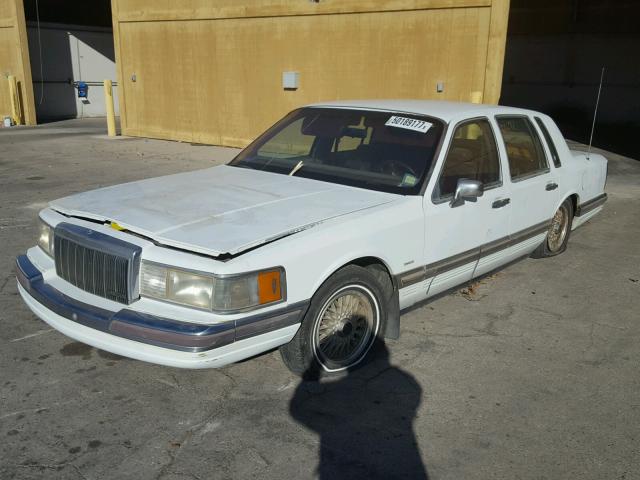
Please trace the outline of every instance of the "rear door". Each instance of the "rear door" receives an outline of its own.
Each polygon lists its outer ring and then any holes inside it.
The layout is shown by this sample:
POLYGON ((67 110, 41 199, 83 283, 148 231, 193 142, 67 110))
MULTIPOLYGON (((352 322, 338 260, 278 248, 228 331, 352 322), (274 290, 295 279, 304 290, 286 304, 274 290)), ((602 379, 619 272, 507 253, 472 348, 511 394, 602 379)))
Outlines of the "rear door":
MULTIPOLYGON (((508 236, 509 219, 508 187, 503 180, 503 174, 493 126, 487 118, 482 117, 461 122, 454 127, 447 152, 441 167, 431 196, 425 196, 425 278, 432 279, 428 284, 428 295, 432 296, 471 279, 475 274, 483 246, 508 236), (478 180, 483 183, 485 193, 474 201, 466 201, 460 205, 452 206, 451 202, 458 182, 462 178, 478 180)), ((499 259, 493 258, 482 267, 488 269, 499 263, 499 259)))
POLYGON ((504 156, 508 159, 510 192, 509 247, 505 254, 508 261, 530 253, 544 240, 550 221, 554 214, 558 201, 558 185, 555 173, 551 168, 538 132, 531 118, 525 115, 501 115, 495 117, 502 140, 499 144, 504 156))

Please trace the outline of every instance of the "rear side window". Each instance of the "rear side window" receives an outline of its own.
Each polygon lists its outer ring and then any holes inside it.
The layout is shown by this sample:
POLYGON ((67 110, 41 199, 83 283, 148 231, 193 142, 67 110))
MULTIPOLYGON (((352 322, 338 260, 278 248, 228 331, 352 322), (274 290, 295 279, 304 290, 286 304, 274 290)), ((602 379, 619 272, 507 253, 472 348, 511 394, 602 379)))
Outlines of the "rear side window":
POLYGON ((512 117, 500 116, 495 118, 499 126, 506 148, 511 176, 514 180, 542 173, 548 170, 548 166, 545 154, 540 140, 531 122, 525 117, 512 117))
POLYGON ((547 144, 552 157, 553 162, 556 168, 561 167, 561 162, 559 156, 552 139, 543 121, 539 117, 535 117, 535 120, 541 130, 547 144))
POLYGON ((482 181, 485 190, 501 184, 500 167, 495 138, 491 126, 485 118, 467 122, 458 126, 454 132, 444 165, 438 183, 438 190, 436 196, 442 198, 454 194, 459 179, 465 178, 482 181))

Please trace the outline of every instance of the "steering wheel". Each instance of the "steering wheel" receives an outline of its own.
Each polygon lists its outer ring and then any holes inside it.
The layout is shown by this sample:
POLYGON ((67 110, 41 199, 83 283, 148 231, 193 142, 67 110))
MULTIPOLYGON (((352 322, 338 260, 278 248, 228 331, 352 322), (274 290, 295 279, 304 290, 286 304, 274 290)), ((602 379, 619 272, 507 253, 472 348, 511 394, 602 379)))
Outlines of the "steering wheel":
POLYGON ((405 162, 400 160, 392 159, 394 160, 388 160, 383 163, 382 170, 383 173, 388 174, 399 177, 401 177, 408 173, 412 175, 418 179, 418 176, 412 167, 405 162))

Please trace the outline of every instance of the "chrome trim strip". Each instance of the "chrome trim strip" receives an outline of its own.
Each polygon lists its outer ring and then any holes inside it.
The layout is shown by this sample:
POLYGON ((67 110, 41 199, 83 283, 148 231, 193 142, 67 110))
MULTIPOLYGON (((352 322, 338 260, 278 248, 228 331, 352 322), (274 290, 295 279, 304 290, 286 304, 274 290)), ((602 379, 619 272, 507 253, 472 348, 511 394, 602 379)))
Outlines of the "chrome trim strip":
POLYGON ((112 315, 107 333, 143 343, 181 351, 197 352, 220 347, 234 342, 234 322, 227 322, 223 324, 209 325, 192 324, 166 319, 151 315, 124 309, 112 315))
POLYGON ((276 312, 272 312, 247 318, 236 320, 235 325, 235 341, 270 332, 282 328, 300 323, 309 306, 310 302, 306 301, 302 301, 291 305, 276 312))
POLYGON ((480 253, 480 248, 476 248, 471 250, 470 250, 428 265, 425 268, 425 272, 426 278, 434 277, 438 274, 454 269, 471 262, 477 260, 480 253))
POLYGON ((520 231, 510 236, 511 240, 511 245, 518 243, 545 232, 548 230, 551 222, 551 219, 544 221, 520 231))
POLYGON ((481 248, 481 258, 488 256, 499 251, 507 248, 513 245, 512 240, 510 236, 504 237, 483 245, 481 248))
POLYGON ((514 234, 485 244, 478 248, 467 251, 421 267, 416 268, 404 273, 398 274, 396 278, 400 289, 420 282, 437 275, 454 269, 471 262, 475 261, 524 241, 535 236, 545 232, 549 229, 550 219, 520 231, 514 234))
POLYGON ((63 317, 83 325, 100 331, 143 343, 180 351, 197 352, 214 349, 244 339, 300 323, 309 305, 308 301, 299 302, 277 310, 219 324, 207 325, 189 323, 138 312, 125 308, 116 312, 97 307, 81 302, 66 295, 44 282, 42 274, 24 254, 16 258, 16 279, 27 293, 46 308, 63 317))
POLYGON ((520 231, 514 234, 488 243, 482 246, 480 258, 483 258, 499 251, 510 247, 540 234, 545 233, 548 229, 551 221, 549 220, 520 231))
POLYGON ((575 216, 581 216, 595 209, 602 205, 607 201, 608 197, 606 193, 603 193, 583 203, 578 206, 576 211, 575 216))
POLYGON ((476 248, 444 259, 412 270, 408 272, 397 275, 396 278, 400 289, 420 282, 424 280, 453 269, 473 261, 477 261, 480 253, 480 248, 476 248))
POLYGON ((515 183, 523 181, 539 176, 549 173, 550 173, 550 169, 551 168, 548 167, 541 169, 524 174, 518 176, 512 177, 511 178, 511 183, 515 183))
POLYGON ((397 281, 400 289, 417 283, 418 283, 426 278, 425 275, 426 267, 422 266, 404 273, 397 276, 397 281))

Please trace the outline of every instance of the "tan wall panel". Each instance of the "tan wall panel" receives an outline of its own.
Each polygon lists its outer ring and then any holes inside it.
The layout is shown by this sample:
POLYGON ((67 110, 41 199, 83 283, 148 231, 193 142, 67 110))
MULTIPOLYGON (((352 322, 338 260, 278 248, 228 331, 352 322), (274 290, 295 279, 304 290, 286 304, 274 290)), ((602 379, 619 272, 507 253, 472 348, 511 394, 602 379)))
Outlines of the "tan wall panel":
POLYGON ((18 71, 18 62, 15 53, 15 36, 13 27, 4 27, 0 26, 0 120, 11 113, 11 106, 9 94, 9 84, 7 80, 7 74, 18 71))
POLYGON ((126 109, 125 134, 228 145, 243 145, 288 111, 306 103, 324 100, 354 98, 433 98, 468 100, 471 92, 484 90, 486 60, 491 16, 491 7, 352 14, 212 20, 145 22, 120 22, 119 27, 120 82, 123 86, 126 109), (296 91, 283 91, 281 83, 282 71, 300 71, 300 88, 296 91), (445 92, 437 95, 435 87, 437 81, 445 82, 445 92), (137 81, 130 81, 134 73, 137 81))
POLYGON ((27 125, 31 125, 36 123, 32 81, 23 6, 22 0, 0 0, 0 118, 11 114, 11 107, 7 75, 14 75, 17 79, 24 119, 27 125))
POLYGON ((500 99, 507 32, 510 0, 493 0, 491 15, 486 66, 484 96, 483 103, 498 104, 500 99))
POLYGON ((0 28, 14 26, 16 23, 16 7, 15 0, 0 0, 0 28))
POLYGON ((16 54, 17 43, 15 30, 16 18, 15 5, 13 0, 0 0, 0 120, 11 113, 11 106, 9 94, 9 85, 7 79, 7 75, 16 75, 19 70, 19 58, 16 54))
POLYGON ((169 1, 149 0, 113 0, 118 6, 120 21, 140 21, 210 19, 254 17, 303 15, 392 11, 491 6, 491 0, 323 0, 318 3, 307 0, 224 0, 173 0, 169 1))
MULTIPOLYGON (((119 86, 123 84, 123 78, 122 74, 123 70, 121 64, 124 58, 122 51, 123 47, 121 43, 119 15, 119 0, 112 0, 111 3, 114 46, 114 50, 116 65, 116 72, 119 86)), ((125 93, 124 88, 118 88, 118 98, 120 118, 120 131, 122 132, 127 129, 127 102, 125 98, 125 93)))

